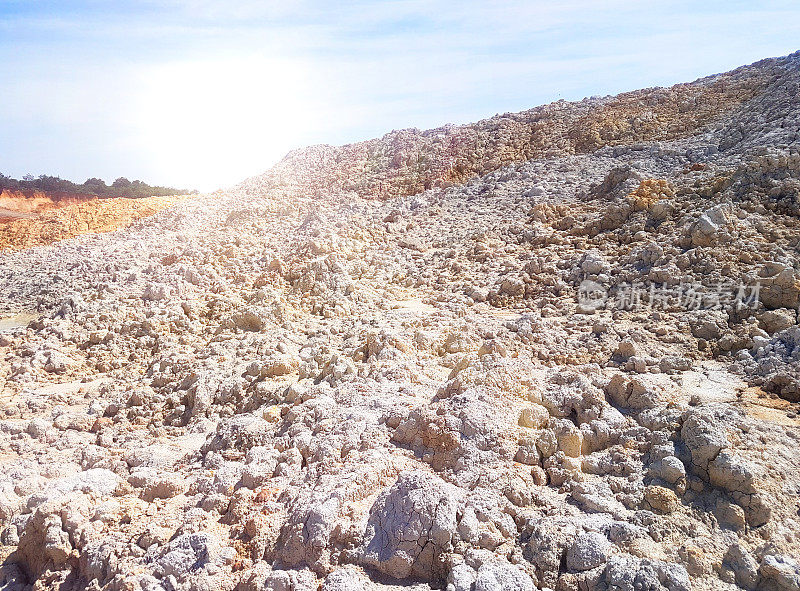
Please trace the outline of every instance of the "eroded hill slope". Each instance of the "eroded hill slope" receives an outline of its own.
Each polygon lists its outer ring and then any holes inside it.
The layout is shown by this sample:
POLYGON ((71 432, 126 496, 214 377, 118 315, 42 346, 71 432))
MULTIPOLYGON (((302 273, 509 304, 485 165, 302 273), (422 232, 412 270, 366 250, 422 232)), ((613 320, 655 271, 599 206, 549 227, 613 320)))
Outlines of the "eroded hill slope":
POLYGON ((128 225, 134 221, 153 214, 178 202, 186 196, 160 196, 141 198, 99 198, 82 195, 53 196, 39 193, 31 196, 4 192, 0 196, 0 250, 19 250, 48 244, 81 235, 112 231, 128 225))

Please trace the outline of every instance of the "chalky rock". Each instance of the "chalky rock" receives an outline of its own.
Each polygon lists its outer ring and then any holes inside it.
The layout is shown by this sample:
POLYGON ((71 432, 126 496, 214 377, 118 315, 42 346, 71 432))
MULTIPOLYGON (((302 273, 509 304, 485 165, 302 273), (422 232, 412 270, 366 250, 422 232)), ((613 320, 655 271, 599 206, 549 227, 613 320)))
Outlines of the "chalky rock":
POLYGON ((401 474, 395 484, 378 498, 372 508, 364 537, 363 562, 396 579, 402 579, 412 576, 424 579, 433 580, 444 575, 447 570, 442 558, 452 549, 452 538, 455 531, 461 491, 436 477, 419 471, 401 474))
POLYGON ((594 532, 588 532, 577 537, 575 541, 569 548, 566 555, 567 568, 573 571, 583 571, 590 570, 604 564, 608 560, 612 546, 606 537, 601 534, 594 532))
POLYGON ((536 587, 531 577, 518 567, 507 562, 501 561, 485 563, 478 569, 474 585, 475 591, 510 591, 514 590, 527 591, 534 591, 536 587))

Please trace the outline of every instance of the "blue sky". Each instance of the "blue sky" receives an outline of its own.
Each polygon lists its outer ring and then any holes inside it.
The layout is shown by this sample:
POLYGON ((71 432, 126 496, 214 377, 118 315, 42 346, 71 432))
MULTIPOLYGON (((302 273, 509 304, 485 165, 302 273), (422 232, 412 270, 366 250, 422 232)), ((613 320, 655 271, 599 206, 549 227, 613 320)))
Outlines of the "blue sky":
POLYGON ((140 178, 152 183, 211 190, 262 172, 291 149, 313 143, 345 143, 378 136, 392 129, 467 122, 560 99, 575 99, 685 81, 800 49, 800 3, 795 1, 721 2, 603 0, 459 2, 404 0, 369 2, 150 0, 141 2, 0 0, 0 172, 16 176, 45 173, 80 181, 90 176, 140 178))

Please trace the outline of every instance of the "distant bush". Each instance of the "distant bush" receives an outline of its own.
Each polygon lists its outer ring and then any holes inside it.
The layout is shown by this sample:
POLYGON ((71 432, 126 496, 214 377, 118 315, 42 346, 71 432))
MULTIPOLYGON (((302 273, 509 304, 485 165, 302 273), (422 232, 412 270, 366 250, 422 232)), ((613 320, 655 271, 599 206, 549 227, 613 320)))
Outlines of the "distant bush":
POLYGON ((41 175, 37 178, 26 174, 21 181, 4 175, 0 172, 0 192, 4 190, 13 191, 30 192, 39 191, 47 193, 64 193, 102 197, 106 198, 115 197, 142 198, 152 196, 195 194, 197 191, 182 190, 169 187, 151 186, 139 180, 131 181, 123 177, 118 178, 109 187, 104 180, 97 178, 89 178, 81 185, 55 176, 41 175))

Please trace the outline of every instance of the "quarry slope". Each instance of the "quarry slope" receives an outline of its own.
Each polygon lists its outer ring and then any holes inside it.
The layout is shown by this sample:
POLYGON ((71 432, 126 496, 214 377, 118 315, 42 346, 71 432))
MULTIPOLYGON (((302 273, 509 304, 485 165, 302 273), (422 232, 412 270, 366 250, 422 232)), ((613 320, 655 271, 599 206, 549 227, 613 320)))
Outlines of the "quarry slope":
POLYGON ((157 196, 141 198, 98 198, 85 195, 49 194, 39 192, 29 195, 4 190, 0 195, 0 250, 18 250, 44 245, 85 234, 111 231, 128 225, 134 221, 153 214, 176 203, 186 196, 157 196))
POLYGON ((800 589, 800 369, 800 53, 686 84, 573 103, 562 102, 465 126, 396 131, 376 140, 340 147, 318 146, 294 152, 272 169, 226 192, 189 199, 119 229, 0 255, 0 589, 222 590, 571 590, 800 589))

